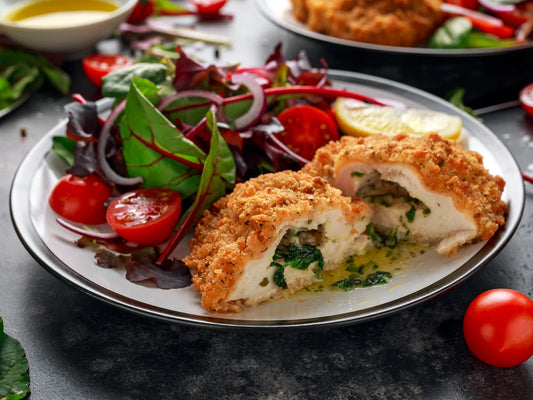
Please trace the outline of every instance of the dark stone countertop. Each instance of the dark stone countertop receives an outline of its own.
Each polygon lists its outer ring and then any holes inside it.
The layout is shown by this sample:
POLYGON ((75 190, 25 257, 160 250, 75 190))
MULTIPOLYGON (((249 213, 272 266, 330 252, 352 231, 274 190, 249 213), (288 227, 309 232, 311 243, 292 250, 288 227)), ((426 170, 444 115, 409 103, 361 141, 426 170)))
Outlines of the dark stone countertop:
MULTIPOLYGON (((31 257, 19 241, 10 219, 9 190, 16 168, 34 143, 65 116, 61 107, 70 100, 45 89, 35 95, 23 106, 0 121, 0 145, 2 149, 0 189, 0 221, 3 237, 0 249, 0 315, 4 320, 6 333, 18 339, 26 351, 30 367, 32 400, 78 399, 326 399, 479 399, 533 399, 533 359, 515 368, 496 368, 483 364, 469 352, 462 335, 462 318, 469 303, 481 292, 496 287, 513 288, 533 297, 533 268, 531 244, 533 240, 533 186, 526 185, 526 204, 521 224, 511 241, 490 263, 461 285, 428 302, 374 321, 346 327, 302 332, 258 333, 204 329, 163 322, 127 312, 93 299, 52 276, 31 257), (21 128, 26 130, 26 139, 21 141, 21 128)), ((226 61, 240 60, 246 65, 260 65, 279 40, 290 58, 300 49, 306 50, 315 65, 323 57, 334 68, 374 74, 401 81, 439 95, 456 86, 466 87, 468 104, 478 107, 516 98, 519 88, 531 79, 532 52, 491 57, 451 58, 398 56, 343 48, 298 37, 275 26, 263 17, 249 0, 231 0, 227 9, 236 15, 232 22, 203 24, 203 30, 224 33, 234 38, 233 48, 220 52, 220 59, 226 61)), ((533 171, 533 122, 519 106, 483 115, 484 121, 510 149, 523 170, 533 171)), ((73 75, 73 91, 96 99, 98 92, 86 82, 76 61, 70 61, 65 66, 73 75)), ((199 48, 208 58, 212 48, 199 48)))

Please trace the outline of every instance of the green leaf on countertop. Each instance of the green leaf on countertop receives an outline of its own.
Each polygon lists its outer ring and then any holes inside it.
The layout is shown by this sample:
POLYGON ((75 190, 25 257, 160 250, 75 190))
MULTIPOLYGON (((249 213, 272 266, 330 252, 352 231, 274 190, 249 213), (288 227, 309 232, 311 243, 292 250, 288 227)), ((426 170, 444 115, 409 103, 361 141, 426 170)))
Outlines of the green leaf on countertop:
POLYGON ((168 67, 162 63, 140 62, 119 70, 108 73, 102 80, 102 93, 104 97, 112 97, 120 100, 124 98, 128 95, 132 81, 136 77, 143 78, 157 85, 164 83, 167 78, 168 67))
POLYGON ((143 187, 151 188, 155 187, 171 189, 179 193, 185 199, 197 191, 206 154, 191 141, 158 110, 150 101, 145 94, 153 94, 149 82, 141 78, 135 77, 128 94, 126 106, 120 129, 123 146, 122 152, 129 176, 142 176, 144 181, 143 187))
POLYGON ((23 399, 30 392, 29 385, 30 381, 28 373, 28 362, 26 358, 24 350, 18 341, 9 336, 4 333, 4 327, 2 318, 0 318, 0 399, 4 400, 14 400, 23 399))
POLYGON ((430 39, 428 46, 429 48, 452 49, 465 48, 467 38, 473 28, 471 21, 464 17, 454 17, 449 19, 439 28, 435 32, 430 39))

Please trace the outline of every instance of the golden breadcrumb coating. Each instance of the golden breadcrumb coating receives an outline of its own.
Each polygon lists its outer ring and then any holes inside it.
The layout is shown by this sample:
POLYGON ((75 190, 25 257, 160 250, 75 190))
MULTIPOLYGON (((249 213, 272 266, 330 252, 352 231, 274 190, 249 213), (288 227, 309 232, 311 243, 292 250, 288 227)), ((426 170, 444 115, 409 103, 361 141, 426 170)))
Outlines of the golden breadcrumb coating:
POLYGON ((486 240, 493 236, 499 227, 504 224, 504 215, 508 206, 500 199, 506 182, 500 177, 491 175, 482 164, 482 157, 479 153, 465 149, 456 142, 444 139, 435 133, 427 136, 415 137, 400 134, 394 137, 382 135, 374 135, 366 137, 342 137, 340 141, 332 142, 318 150, 313 160, 302 169, 310 175, 324 177, 330 182, 334 182, 336 171, 347 163, 354 161, 407 164, 416 170, 423 184, 431 190, 450 195, 457 209, 466 211, 472 215, 478 227, 476 241, 486 240))
POLYGON ((443 21, 443 13, 440 8, 443 0, 291 0, 293 15, 311 30, 340 38, 375 44, 398 46, 414 46, 426 40, 443 21))
POLYGON ((194 232, 194 236, 189 243, 190 253, 184 260, 185 264, 192 269, 194 288, 201 291, 203 306, 211 311, 222 312, 240 312, 244 306, 238 301, 226 301, 233 287, 242 275, 246 265, 250 260, 260 257, 275 241, 280 234, 278 229, 288 222, 297 219, 310 219, 332 208, 339 209, 349 224, 361 219, 361 214, 370 212, 367 204, 342 196, 341 192, 327 184, 326 180, 319 177, 312 177, 301 172, 285 171, 277 173, 266 174, 237 185, 232 193, 216 201, 211 209, 205 211, 194 232))

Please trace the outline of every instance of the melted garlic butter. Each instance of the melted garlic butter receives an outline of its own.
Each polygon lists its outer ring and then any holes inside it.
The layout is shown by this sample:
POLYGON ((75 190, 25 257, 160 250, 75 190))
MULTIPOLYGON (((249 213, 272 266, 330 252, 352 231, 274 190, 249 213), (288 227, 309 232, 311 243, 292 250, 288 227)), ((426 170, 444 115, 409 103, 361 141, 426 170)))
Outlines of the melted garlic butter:
MULTIPOLYGON (((354 265, 358 266, 374 264, 378 267, 374 271, 369 267, 363 268, 363 272, 360 277, 364 279, 369 274, 377 271, 388 272, 393 276, 387 280, 389 284, 394 284, 394 278, 408 267, 413 259, 419 255, 431 250, 431 246, 402 242, 392 249, 387 247, 375 248, 363 255, 354 257, 352 262, 348 261, 334 270, 325 272, 322 280, 297 292, 300 293, 303 291, 308 292, 345 291, 332 285, 336 282, 349 278, 354 273, 346 269, 354 265)), ((357 286, 352 290, 364 289, 363 287, 357 286)))
POLYGON ((33 28, 57 28, 73 26, 93 22, 105 18, 109 13, 118 9, 118 4, 111 1, 103 0, 42 0, 40 1, 32 1, 16 7, 4 16, 5 20, 16 24, 22 26, 33 28))

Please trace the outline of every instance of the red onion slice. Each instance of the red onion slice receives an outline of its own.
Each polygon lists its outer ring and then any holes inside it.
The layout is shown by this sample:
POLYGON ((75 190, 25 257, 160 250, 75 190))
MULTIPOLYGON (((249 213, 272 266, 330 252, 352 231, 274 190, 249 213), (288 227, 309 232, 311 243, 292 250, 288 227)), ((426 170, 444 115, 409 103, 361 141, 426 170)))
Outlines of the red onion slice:
POLYGON ((514 4, 505 4, 497 2, 490 0, 478 0, 480 5, 487 9, 488 10, 495 13, 506 12, 513 12, 516 8, 514 4))
POLYGON ((158 107, 159 110, 162 111, 170 104, 175 101, 182 98, 191 97, 204 98, 208 100, 212 103, 218 105, 222 104, 223 98, 219 95, 213 92, 208 91, 204 90, 197 90, 193 89, 175 93, 168 96, 161 101, 158 107))
POLYGON ((446 3, 443 3, 440 8, 443 11, 450 14, 456 15, 469 16, 476 19, 485 21, 490 24, 496 26, 503 26, 503 21, 495 17, 472 10, 458 6, 446 3))
POLYGON ((132 178, 124 177, 115 172, 108 163, 105 155, 106 145, 110 135, 110 131, 113 124, 122 111, 124 110, 126 101, 124 100, 116 106, 106 120, 103 126, 98 140, 97 149, 97 157, 103 173, 109 181, 118 185, 129 186, 135 186, 143 183, 143 178, 139 176, 132 178))
POLYGON ((252 104, 247 112, 241 116, 234 120, 236 130, 244 130, 256 124, 260 120, 266 109, 267 102, 263 87, 256 81, 255 77, 248 74, 232 74, 231 80, 233 83, 246 86, 249 91, 252 95, 253 100, 252 104))
POLYGON ((120 236, 115 232, 101 232, 88 230, 83 228, 79 226, 74 225, 61 218, 57 218, 56 220, 58 224, 70 231, 83 236, 91 239, 102 240, 109 240, 114 239, 120 236))

